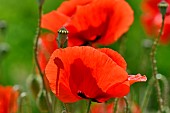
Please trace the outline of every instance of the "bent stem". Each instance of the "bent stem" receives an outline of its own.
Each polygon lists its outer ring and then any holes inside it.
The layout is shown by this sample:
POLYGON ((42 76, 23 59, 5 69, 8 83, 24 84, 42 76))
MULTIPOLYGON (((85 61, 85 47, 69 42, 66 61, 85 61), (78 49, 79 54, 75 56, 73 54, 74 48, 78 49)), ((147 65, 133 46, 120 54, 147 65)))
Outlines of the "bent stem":
POLYGON ((64 103, 65 112, 67 113, 71 113, 69 111, 69 107, 67 103, 64 103))
POLYGON ((127 35, 125 33, 120 39, 119 53, 120 53, 123 57, 126 49, 126 47, 125 47, 127 35))
POLYGON ((141 109, 144 113, 146 109, 146 107, 148 104, 149 98, 151 94, 152 90, 152 87, 155 81, 154 77, 152 77, 149 81, 148 85, 149 84, 147 87, 143 100, 141 105, 141 109))
POLYGON ((129 106, 128 101, 125 95, 123 98, 126 104, 125 111, 125 113, 129 113, 129 106))
POLYGON ((155 56, 156 54, 156 50, 160 37, 161 37, 164 25, 164 21, 165 17, 166 16, 162 15, 162 23, 161 28, 159 34, 157 38, 156 37, 152 46, 151 55, 152 70, 153 75, 155 79, 155 85, 157 92, 159 107, 159 109, 161 113, 163 112, 163 101, 161 95, 161 90, 159 85, 159 81, 156 76, 158 74, 157 69, 156 60, 155 56))
POLYGON ((90 113, 90 108, 92 100, 90 98, 88 104, 87 108, 87 112, 85 113, 90 113))
POLYGON ((167 107, 168 106, 169 96, 169 83, 166 77, 162 75, 161 76, 161 80, 163 84, 164 88, 163 93, 164 91, 163 96, 164 102, 164 106, 167 107))
POLYGON ((40 66, 38 60, 38 56, 37 58, 38 54, 38 40, 40 36, 41 32, 41 25, 42 11, 43 3, 40 3, 38 9, 39 18, 38 19, 38 24, 37 31, 34 42, 34 56, 35 62, 37 66, 39 72, 43 82, 43 88, 45 89, 46 95, 46 100, 48 107, 50 113, 52 113, 52 107, 51 107, 49 99, 46 84, 45 86, 44 76, 40 68, 40 66))
POLYGON ((117 111, 117 107, 119 99, 120 98, 116 98, 114 101, 114 113, 118 112, 117 111))

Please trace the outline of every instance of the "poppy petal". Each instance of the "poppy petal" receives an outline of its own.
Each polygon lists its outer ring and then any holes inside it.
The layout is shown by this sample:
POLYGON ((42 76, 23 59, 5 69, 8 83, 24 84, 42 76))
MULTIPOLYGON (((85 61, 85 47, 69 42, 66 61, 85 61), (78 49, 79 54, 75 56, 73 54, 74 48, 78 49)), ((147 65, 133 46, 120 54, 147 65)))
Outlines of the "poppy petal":
POLYGON ((95 104, 91 106, 91 113, 113 113, 113 107, 114 107, 113 103, 109 104, 103 103, 95 103, 95 104))
POLYGON ((147 13, 150 14, 152 14, 153 15, 158 13, 159 12, 158 3, 161 1, 159 0, 143 0, 142 5, 142 10, 147 13))
POLYGON ((122 0, 117 1, 115 0, 116 1, 114 5, 114 12, 112 16, 111 14, 110 20, 111 20, 108 25, 107 32, 104 34, 103 39, 102 37, 100 41, 99 39, 99 43, 104 44, 110 44, 114 42, 119 38, 125 33, 128 31, 134 20, 134 13, 132 9, 128 3, 126 1, 122 0), (110 38, 111 37, 113 38, 110 38))
MULTIPOLYGON (((164 31, 162 37, 161 37, 161 42, 165 43, 170 42, 170 23, 169 24, 165 24, 165 26, 164 26, 164 31)), ((170 16, 169 17, 170 18, 170 16)), ((170 21, 169 22, 170 22, 170 21)))
POLYGON ((68 22, 69 17, 68 17, 65 15, 54 10, 55 11, 52 11, 49 13, 42 16, 42 20, 40 21, 42 21, 41 26, 43 28, 45 28, 54 32, 55 33, 57 33, 58 29, 60 29, 67 20, 68 22))
POLYGON ((148 79, 147 78, 145 75, 143 76, 140 74, 136 74, 138 75, 130 75, 128 76, 128 80, 130 84, 131 85, 136 82, 144 82, 148 79))
MULTIPOLYGON (((65 100, 65 99, 60 96, 60 91, 61 90, 62 90, 60 83, 65 83, 65 87, 72 93, 67 92, 63 92, 63 97, 66 97, 68 95, 73 95, 78 99, 81 97, 104 100, 105 100, 106 97, 108 99, 107 95, 105 95, 105 92, 112 86, 116 84, 121 83, 127 80, 127 76, 128 76, 125 70, 119 66, 109 57, 106 54, 99 51, 91 47, 86 46, 82 46, 80 47, 76 46, 74 47, 70 47, 63 49, 58 49, 54 51, 46 67, 45 72, 51 88, 54 93, 58 96, 61 101, 65 100), (81 92, 81 95, 77 95, 80 94, 81 92)), ((72 103, 73 101, 68 100, 72 103)))
POLYGON ((57 47, 56 36, 54 34, 50 33, 44 33, 46 34, 41 34, 40 38, 39 36, 38 45, 38 59, 40 66, 41 69, 43 73, 45 68, 45 67, 48 61, 50 56, 52 53, 57 47))
POLYGON ((98 50, 106 54, 115 62, 121 67, 126 70, 127 65, 126 62, 122 56, 117 52, 111 49, 107 48, 102 48, 98 50))
POLYGON ((94 0, 91 4, 84 6, 78 6, 76 11, 71 20, 70 22, 66 24, 66 28, 70 31, 70 41, 75 38, 79 40, 81 40, 87 41, 85 40, 94 41, 96 40, 96 37, 102 37, 98 39, 97 42, 103 44, 110 44, 117 40, 118 38, 128 30, 133 21, 133 12, 129 5, 123 0, 118 1, 114 0, 105 0, 107 1, 99 0, 94 0), (119 9, 121 8, 122 10, 119 9), (125 11, 126 9, 126 13, 125 11))
POLYGON ((94 68, 90 68, 91 66, 90 67, 86 66, 82 60, 80 59, 75 59, 73 63, 71 64, 70 69, 70 80, 69 78, 70 87, 72 91, 75 95, 79 93, 82 93, 82 94, 80 94, 80 98, 81 96, 83 94, 85 96, 81 97, 87 99, 89 98, 94 99, 92 100, 102 102, 106 100, 102 98, 106 98, 108 99, 106 94, 103 92, 101 88, 99 88, 98 84, 95 78, 94 77, 93 72, 94 74, 95 70, 94 68))
POLYGON ((93 1, 94 0, 71 0, 69 1, 64 1, 57 10, 57 11, 66 15, 70 17, 74 14, 78 5, 85 5, 93 1))
POLYGON ((115 85, 111 87, 107 90, 107 94, 108 92, 111 96, 112 94, 112 97, 119 97, 119 98, 124 96, 128 94, 130 90, 130 86, 129 81, 126 81, 120 84, 115 85))
MULTIPOLYGON (((66 103, 75 102, 81 99, 81 98, 76 97, 76 96, 71 93, 70 89, 68 89, 68 87, 62 83, 60 83, 59 86, 60 87, 58 92, 60 93, 56 95, 61 101, 62 99, 62 102, 66 103)), ((56 94, 56 93, 55 92, 55 94, 56 94)))
POLYGON ((59 46, 57 45, 56 36, 52 33, 44 33, 43 35, 42 33, 38 41, 39 46, 42 46, 39 48, 44 48, 44 51, 48 51, 46 52, 51 53, 59 46))
MULTIPOLYGON (((157 37, 159 33, 159 31, 161 27, 162 21, 162 16, 158 7, 158 5, 160 1, 161 0, 144 0, 142 3, 142 9, 144 13, 142 16, 141 20, 144 27, 147 33, 148 34, 154 37, 157 37)), ((166 17, 164 21, 164 27, 161 38, 160 37, 160 42, 164 43, 162 44, 167 44, 170 40, 170 35, 169 31, 170 33, 169 27, 170 29, 170 7, 168 7, 166 11, 166 17)), ((168 0, 165 2, 170 3, 170 1, 168 0)))
POLYGON ((19 95, 19 92, 13 89, 14 88, 10 86, 2 87, 4 86, 0 86, 0 113, 16 113, 18 108, 17 100, 19 95))

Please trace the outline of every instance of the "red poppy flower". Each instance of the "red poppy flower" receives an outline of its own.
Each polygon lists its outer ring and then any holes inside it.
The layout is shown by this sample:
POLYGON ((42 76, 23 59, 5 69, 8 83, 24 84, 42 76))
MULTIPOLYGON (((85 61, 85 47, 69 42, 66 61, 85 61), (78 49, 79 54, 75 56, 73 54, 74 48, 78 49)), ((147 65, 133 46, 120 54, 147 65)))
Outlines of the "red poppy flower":
POLYGON ((17 103, 17 100, 19 93, 12 88, 13 87, 8 86, 6 87, 0 86, 0 113, 16 113, 17 111, 17 105, 18 107, 17 103))
MULTIPOLYGON (((102 103, 97 103, 93 105, 92 105, 91 109, 91 113, 113 113, 114 108, 114 104, 112 103, 108 104, 102 103)), ((115 113, 124 113, 124 111, 126 104, 123 99, 121 99, 118 101, 117 112, 115 113)), ((133 102, 131 102, 130 107, 130 109, 131 113, 141 113, 141 111, 138 105, 133 102)))
POLYGON ((40 65, 40 67, 42 71, 43 73, 45 69, 45 67, 46 65, 49 59, 49 58, 55 49, 57 49, 57 45, 56 36, 54 34, 50 33, 45 33, 47 34, 43 34, 40 36, 38 42, 39 40, 38 45, 38 61, 40 65))
POLYGON ((113 104, 114 103, 110 104, 100 103, 95 103, 97 104, 92 105, 91 109, 91 113, 113 113, 113 107, 114 109, 113 104))
POLYGON ((62 3, 60 7, 55 11, 53 11, 43 16, 42 21, 42 27, 50 30, 56 33, 58 29, 62 26, 64 26, 68 29, 69 33, 69 38, 68 40, 69 46, 81 45, 85 45, 89 43, 98 43, 106 45, 114 42, 123 34, 128 31, 129 28, 133 21, 133 12, 131 8, 126 1, 122 0, 116 1, 118 0, 81 0, 83 1, 77 0, 70 0, 62 3))
MULTIPOLYGON (((158 3, 161 1, 159 0, 143 0, 142 7, 143 13, 144 11, 142 18, 141 17, 142 21, 143 26, 144 24, 144 28, 145 28, 147 33, 152 36, 157 37, 158 34, 161 26, 162 21, 162 17, 159 10, 158 5, 158 3)), ((165 19, 165 21, 163 33, 161 37, 160 41, 164 43, 168 43, 170 40, 170 8, 168 7, 165 19)), ((170 0, 166 0, 166 3, 167 1, 170 5, 170 0)))
POLYGON ((92 99, 92 101, 101 102, 103 102, 113 97, 120 97, 124 96, 128 94, 130 89, 131 80, 133 80, 133 83, 139 81, 146 81, 146 77, 144 76, 138 75, 137 79, 133 79, 137 77, 136 76, 132 76, 128 80, 128 75, 126 71, 126 63, 122 56, 113 50, 104 48, 105 49, 95 49, 91 47, 85 46, 80 47, 76 46, 74 47, 70 47, 63 49, 58 49, 53 52, 47 65, 45 71, 46 76, 49 82, 50 87, 53 93, 62 101, 66 103, 74 102, 79 100, 82 99, 92 99))

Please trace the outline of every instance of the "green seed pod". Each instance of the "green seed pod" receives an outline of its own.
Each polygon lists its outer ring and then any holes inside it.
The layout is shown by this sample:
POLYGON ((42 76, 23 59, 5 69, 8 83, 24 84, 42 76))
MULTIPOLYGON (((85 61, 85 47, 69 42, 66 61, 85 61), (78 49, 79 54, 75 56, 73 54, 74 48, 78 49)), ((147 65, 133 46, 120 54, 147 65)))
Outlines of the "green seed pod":
POLYGON ((0 43, 0 59, 2 59, 5 55, 6 57, 6 55, 9 51, 10 50, 10 46, 6 43, 0 43))
POLYGON ((41 112, 47 112, 48 110, 48 108, 46 100, 46 95, 45 90, 43 90, 39 92, 38 97, 36 101, 39 109, 41 112))
POLYGON ((168 7, 168 3, 166 1, 162 0, 158 5, 159 8, 162 15, 164 16, 166 13, 166 11, 168 7))
POLYGON ((2 20, 0 22, 0 34, 3 33, 5 33, 7 28, 7 24, 6 21, 2 20))
POLYGON ((59 48, 63 48, 67 47, 67 42, 68 44, 67 40, 68 42, 68 36, 67 36, 69 32, 68 32, 66 28, 63 27, 58 30, 58 35, 57 39, 58 45, 59 48))
POLYGON ((31 113, 31 108, 29 99, 26 92, 22 92, 19 97, 19 102, 18 100, 19 106, 18 110, 20 110, 17 112, 22 113, 31 113))
POLYGON ((42 88, 42 84, 41 79, 39 76, 36 76, 30 75, 28 79, 27 80, 29 88, 31 91, 34 97, 37 98, 38 94, 42 88))
POLYGON ((40 7, 41 6, 43 5, 45 0, 37 0, 40 7))

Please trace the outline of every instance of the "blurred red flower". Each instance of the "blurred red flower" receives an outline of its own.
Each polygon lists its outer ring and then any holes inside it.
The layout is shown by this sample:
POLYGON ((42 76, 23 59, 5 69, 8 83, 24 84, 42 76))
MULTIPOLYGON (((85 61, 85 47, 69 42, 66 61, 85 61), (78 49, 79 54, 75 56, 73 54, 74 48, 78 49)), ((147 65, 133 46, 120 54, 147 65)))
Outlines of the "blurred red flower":
POLYGON ((113 103, 109 104, 101 103, 97 103, 91 106, 91 113, 113 113, 114 106, 113 103))
POLYGON ((38 43, 38 61, 42 72, 44 72, 46 65, 51 55, 56 48, 57 50, 57 46, 56 37, 54 34, 50 33, 44 33, 46 34, 42 34, 39 38, 38 43))
MULTIPOLYGON (((158 34, 161 26, 162 21, 162 17, 158 7, 158 2, 159 4, 160 0, 143 0, 142 6, 143 14, 141 18, 142 22, 143 25, 147 33, 152 36, 157 37, 158 34)), ((163 33, 160 40, 163 43, 168 43, 170 40, 170 8, 168 7, 165 19, 165 21, 163 33)), ((170 0, 166 0, 166 2, 170 4, 170 0)))
MULTIPOLYGON (((93 105, 92 105, 91 109, 91 113, 113 113, 114 109, 114 104, 112 103, 107 104, 103 103, 97 103, 93 105)), ((126 105, 126 104, 123 99, 121 99, 118 101, 117 112, 115 113, 124 113, 124 112, 126 105)), ((134 102, 130 102, 130 109, 131 113, 141 113, 140 107, 136 104, 134 102)))
POLYGON ((92 99, 92 101, 101 102, 103 102, 113 97, 120 97, 124 96, 128 94, 130 89, 130 85, 135 82, 142 81, 146 81, 146 76, 141 76, 140 74, 136 75, 137 76, 132 75, 128 77, 128 75, 126 71, 126 63, 122 56, 115 51, 106 48, 100 49, 95 49, 91 47, 85 46, 80 47, 76 46, 74 47, 70 47, 63 49, 56 49, 51 56, 45 70, 45 74, 48 80, 50 87, 52 91, 62 102, 67 103, 74 102, 83 99, 92 99))
POLYGON ((126 32, 127 32, 129 28, 133 21, 133 11, 127 2, 123 0, 71 0, 67 1, 64 1, 57 10, 55 10, 47 14, 45 14, 42 18, 42 27, 52 31, 52 32, 56 34, 58 29, 62 27, 63 25, 69 32, 69 38, 68 40, 69 46, 82 45, 86 45, 89 43, 97 43, 105 45, 113 43, 119 38, 126 32))
POLYGON ((12 88, 14 87, 8 86, 6 87, 0 86, 0 113, 16 113, 17 111, 18 106, 17 101, 17 100, 19 93, 12 88))

